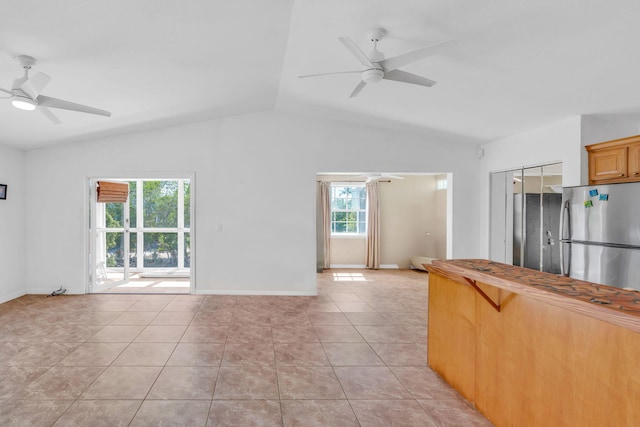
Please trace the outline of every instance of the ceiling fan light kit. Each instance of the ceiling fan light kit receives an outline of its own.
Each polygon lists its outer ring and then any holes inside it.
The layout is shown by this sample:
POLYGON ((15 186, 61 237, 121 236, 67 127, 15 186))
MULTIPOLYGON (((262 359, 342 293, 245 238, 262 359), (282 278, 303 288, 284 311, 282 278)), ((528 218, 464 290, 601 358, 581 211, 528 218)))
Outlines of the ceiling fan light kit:
POLYGON ((24 71, 23 77, 15 79, 12 84, 11 90, 0 88, 0 92, 8 93, 12 105, 19 110, 32 111, 37 109, 54 124, 60 124, 60 121, 48 108, 55 108, 100 115, 110 117, 111 113, 107 111, 42 95, 40 94, 52 78, 44 73, 39 72, 29 78, 29 71, 36 63, 35 58, 25 55, 21 55, 14 58, 24 71))
POLYGON ((304 75, 299 76, 299 78, 315 77, 324 75, 335 74, 360 73, 361 80, 352 92, 350 98, 356 97, 368 84, 374 84, 384 79, 427 87, 434 86, 436 82, 427 78, 400 70, 398 68, 427 57, 435 53, 444 44, 451 42, 451 40, 446 40, 415 50, 399 55, 385 59, 384 54, 377 50, 377 43, 386 35, 386 30, 380 26, 371 30, 370 37, 373 47, 368 56, 348 37, 339 37, 339 41, 359 60, 363 67, 361 71, 346 71, 304 75))
POLYGON ((23 110, 28 111, 32 111, 36 109, 37 105, 35 101, 27 97, 19 95, 13 95, 11 98, 11 102, 14 107, 23 110))

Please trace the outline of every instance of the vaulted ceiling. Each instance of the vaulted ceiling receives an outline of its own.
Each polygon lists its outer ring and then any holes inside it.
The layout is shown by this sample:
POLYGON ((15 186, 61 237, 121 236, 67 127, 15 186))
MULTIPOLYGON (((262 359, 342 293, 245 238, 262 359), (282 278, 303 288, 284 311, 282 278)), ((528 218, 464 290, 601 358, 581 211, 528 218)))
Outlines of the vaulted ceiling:
POLYGON ((112 111, 110 118, 57 109, 53 110, 63 123, 55 126, 42 114, 17 110, 6 99, 0 101, 0 143, 26 149, 50 144, 195 121, 275 109, 365 123, 382 123, 455 135, 472 142, 484 142, 580 114, 640 114, 639 57, 636 44, 640 38, 640 1, 557 0, 553 1, 371 0, 140 0, 121 2, 86 0, 25 0, 5 2, 0 19, 0 88, 11 89, 12 81, 23 73, 13 57, 26 54, 38 59, 31 72, 44 72, 53 78, 42 94, 112 111), (360 69, 359 63, 337 39, 347 35, 366 52, 370 50, 369 33, 374 26, 383 26, 388 32, 377 48, 389 57, 450 38, 455 41, 434 55, 401 68, 439 82, 430 88, 384 80, 366 87, 356 99, 348 96, 359 81, 359 74, 330 75, 299 80, 298 75, 360 69))

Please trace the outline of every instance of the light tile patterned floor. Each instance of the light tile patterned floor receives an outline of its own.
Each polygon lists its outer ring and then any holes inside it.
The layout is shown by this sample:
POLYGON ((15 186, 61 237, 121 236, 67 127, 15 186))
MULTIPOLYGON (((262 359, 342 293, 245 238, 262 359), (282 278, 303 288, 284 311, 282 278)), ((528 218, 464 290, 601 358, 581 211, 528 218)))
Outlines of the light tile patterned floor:
POLYGON ((426 365, 427 273, 416 271, 396 271, 330 270, 318 275, 318 297, 151 295, 26 296, 0 305, 0 425, 8 426, 271 426, 492 426, 426 365))

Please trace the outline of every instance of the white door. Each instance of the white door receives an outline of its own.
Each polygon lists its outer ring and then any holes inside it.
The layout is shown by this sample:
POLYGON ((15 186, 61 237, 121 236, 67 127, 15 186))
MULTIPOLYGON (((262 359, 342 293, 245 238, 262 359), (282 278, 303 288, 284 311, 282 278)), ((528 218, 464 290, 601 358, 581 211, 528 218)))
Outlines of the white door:
MULTIPOLYGON (((122 203, 97 203, 95 193, 95 180, 92 184, 92 211, 91 218, 92 232, 92 269, 93 273, 90 285, 90 292, 99 292, 121 284, 127 283, 130 278, 130 265, 132 249, 131 244, 129 201, 122 203)), ((135 254, 135 247, 133 253, 135 254)))

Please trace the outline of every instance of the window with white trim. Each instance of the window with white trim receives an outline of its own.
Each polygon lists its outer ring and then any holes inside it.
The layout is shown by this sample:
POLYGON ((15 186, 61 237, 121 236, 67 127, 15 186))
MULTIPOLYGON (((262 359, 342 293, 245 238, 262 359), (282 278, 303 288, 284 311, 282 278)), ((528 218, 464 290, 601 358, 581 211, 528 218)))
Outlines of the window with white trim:
POLYGON ((364 184, 344 183, 331 183, 331 234, 336 236, 341 235, 362 235, 366 234, 367 215, 366 196, 366 189, 364 184))

